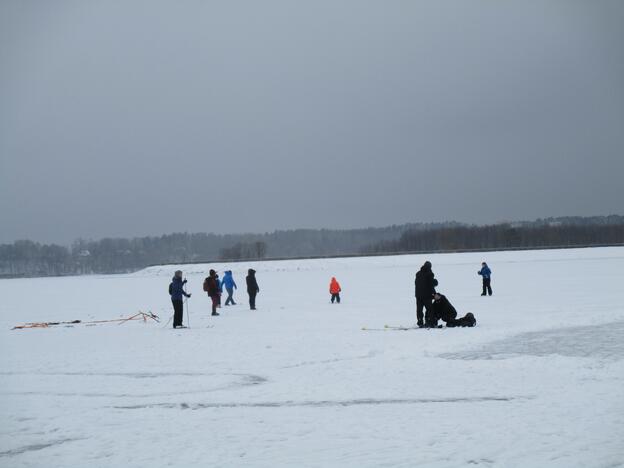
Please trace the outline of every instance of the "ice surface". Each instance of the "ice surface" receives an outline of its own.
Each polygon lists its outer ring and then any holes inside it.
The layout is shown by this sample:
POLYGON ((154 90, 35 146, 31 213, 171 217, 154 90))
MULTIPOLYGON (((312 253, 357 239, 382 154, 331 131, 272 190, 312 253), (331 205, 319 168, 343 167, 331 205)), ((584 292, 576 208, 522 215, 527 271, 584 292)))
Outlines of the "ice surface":
POLYGON ((173 331, 167 287, 176 266, 154 267, 129 275, 0 280, 0 467, 107 466, 410 466, 593 467, 624 466, 624 247, 571 250, 453 254, 181 266, 189 278, 191 329, 173 331), (414 325, 413 276, 425 259, 431 259, 440 287, 462 314, 473 311, 479 323, 475 329, 384 331, 384 325, 414 325), (222 317, 209 317, 209 300, 200 289, 208 268, 231 269, 241 289, 234 295, 240 305, 221 308, 222 317), (112 319, 141 311, 157 312, 164 322, 64 326, 10 331, 11 327, 22 322, 112 319), (261 290, 257 311, 248 311, 244 289, 244 274, 249 267, 256 269, 261 290), (484 258, 493 269, 494 297, 481 297, 477 269, 484 258), (335 275, 343 287, 343 304, 329 304, 328 284, 335 275), (364 326, 382 331, 363 331, 364 326))

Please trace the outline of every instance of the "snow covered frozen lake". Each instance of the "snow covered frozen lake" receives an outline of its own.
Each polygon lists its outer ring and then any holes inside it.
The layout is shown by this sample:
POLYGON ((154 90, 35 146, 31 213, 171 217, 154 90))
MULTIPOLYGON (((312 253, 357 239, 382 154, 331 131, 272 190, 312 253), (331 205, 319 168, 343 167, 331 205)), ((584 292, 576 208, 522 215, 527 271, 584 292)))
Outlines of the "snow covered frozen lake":
POLYGON ((624 467, 624 247, 565 250, 451 254, 181 266, 189 280, 191 329, 173 330, 167 322, 172 314, 167 288, 176 266, 154 267, 129 275, 0 280, 0 467, 18 467, 313 466, 542 467, 624 467), (415 321, 414 274, 425 260, 431 260, 440 287, 462 315, 471 310, 478 320, 475 328, 397 331, 383 331, 384 325, 412 325, 415 321), (201 286, 209 268, 232 270, 240 288, 234 297, 240 305, 221 308, 222 317, 210 317, 210 303, 201 286), (11 327, 23 322, 112 319, 141 311, 158 313, 163 322, 64 326, 12 331, 11 327), (260 288, 257 311, 249 311, 244 286, 246 269, 255 268, 260 288), (493 297, 480 297, 480 278, 476 273, 483 259, 493 268, 493 297), (329 304, 328 284, 332 275, 342 284, 342 305, 329 304))

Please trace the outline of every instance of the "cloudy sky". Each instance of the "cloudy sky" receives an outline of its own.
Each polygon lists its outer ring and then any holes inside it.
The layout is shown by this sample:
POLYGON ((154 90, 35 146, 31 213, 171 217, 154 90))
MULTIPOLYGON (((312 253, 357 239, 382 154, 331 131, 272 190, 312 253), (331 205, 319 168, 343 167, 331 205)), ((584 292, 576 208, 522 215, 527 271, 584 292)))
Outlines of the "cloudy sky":
POLYGON ((22 238, 68 243, 77 237, 132 236, 184 231, 257 232, 300 227, 348 228, 423 221, 455 220, 479 223, 562 215, 623 214, 624 190, 624 1, 599 1, 325 1, 36 1, 2 0, 0 10, 0 243, 22 238))

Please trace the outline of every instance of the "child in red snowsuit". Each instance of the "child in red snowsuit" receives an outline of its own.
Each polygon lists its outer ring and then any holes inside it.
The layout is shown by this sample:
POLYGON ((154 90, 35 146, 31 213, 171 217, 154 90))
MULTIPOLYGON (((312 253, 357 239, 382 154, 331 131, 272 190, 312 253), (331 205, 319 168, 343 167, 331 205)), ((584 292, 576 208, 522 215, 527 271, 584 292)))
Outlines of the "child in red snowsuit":
POLYGON ((329 291, 331 295, 331 301, 333 304, 336 300, 338 304, 339 302, 340 304, 340 295, 341 289, 340 285, 336 279, 335 277, 332 277, 330 282, 329 291))

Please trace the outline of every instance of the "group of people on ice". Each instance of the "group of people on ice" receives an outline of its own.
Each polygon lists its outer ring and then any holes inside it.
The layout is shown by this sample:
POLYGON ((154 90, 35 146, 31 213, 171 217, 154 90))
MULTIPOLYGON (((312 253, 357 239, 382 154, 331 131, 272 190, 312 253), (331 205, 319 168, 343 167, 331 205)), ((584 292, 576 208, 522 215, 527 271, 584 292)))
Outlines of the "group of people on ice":
MULTIPOLYGON (((237 287, 231 270, 225 271, 223 280, 219 280, 219 276, 215 270, 211 269, 203 284, 203 289, 211 299, 212 305, 212 316, 220 316, 216 309, 221 307, 221 298, 224 287, 227 293, 227 297, 225 302, 225 306, 232 305, 237 305, 233 297, 234 291, 237 287)), ((187 282, 181 270, 176 270, 169 289, 174 310, 173 328, 183 327, 183 303, 184 297, 190 298, 192 293, 187 293, 184 287, 187 282)), ((246 279, 250 310, 256 310, 255 300, 257 295, 260 291, 255 275, 256 271, 249 268, 246 279)))
MULTIPOLYGON (((416 274, 415 287, 417 326, 421 328, 436 328, 442 326, 437 324, 441 320, 445 322, 447 327, 470 327, 475 326, 476 322, 474 315, 470 312, 459 318, 456 310, 446 296, 437 291, 438 282, 432 270, 432 263, 427 260, 416 274)), ((212 316, 219 316, 217 309, 221 307, 221 298, 224 287, 227 293, 226 305, 237 305, 233 297, 234 291, 237 287, 231 270, 225 271, 223 280, 220 280, 218 273, 212 268, 203 285, 203 289, 212 300, 212 316)), ((173 328, 183 327, 183 297, 191 298, 191 294, 184 289, 187 280, 182 278, 182 271, 177 270, 169 287, 169 290, 174 310, 173 328)), ((256 296, 260 291, 255 275, 255 270, 249 268, 246 280, 250 310, 256 310, 256 296)), ((482 262, 481 269, 477 272, 482 278, 482 296, 492 295, 491 280, 491 271, 486 262, 482 262)), ((329 288, 330 298, 331 303, 340 303, 341 286, 335 277, 331 277, 329 288)))
MULTIPOLYGON (((473 314, 469 312, 459 319, 457 312, 446 296, 435 290, 438 283, 432 270, 432 263, 427 260, 416 274, 415 281, 416 312, 417 318, 417 326, 421 328, 435 328, 439 327, 438 322, 441 320, 446 323, 446 327, 471 327, 476 325, 476 320, 473 314)), ((487 291, 490 297, 492 294, 491 281, 491 271, 486 262, 482 262, 481 269, 476 273, 482 277, 483 285, 482 296, 485 296, 487 291)))

